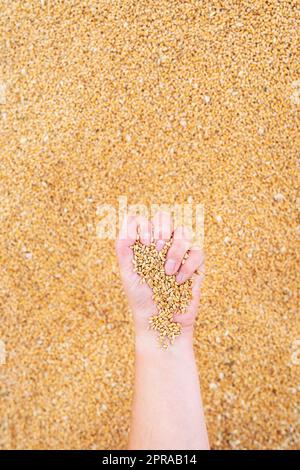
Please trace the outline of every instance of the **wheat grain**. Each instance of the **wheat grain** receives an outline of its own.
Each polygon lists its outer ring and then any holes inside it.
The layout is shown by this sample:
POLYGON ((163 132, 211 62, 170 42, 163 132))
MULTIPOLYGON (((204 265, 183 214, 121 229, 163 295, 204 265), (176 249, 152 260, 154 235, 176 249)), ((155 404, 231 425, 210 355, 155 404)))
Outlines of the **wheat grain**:
POLYGON ((166 243, 163 249, 159 252, 157 251, 154 242, 149 246, 145 246, 138 239, 133 246, 134 257, 133 259, 134 271, 141 276, 141 282, 146 282, 153 291, 153 299, 157 307, 158 313, 149 318, 149 327, 158 333, 158 341, 163 348, 167 348, 181 332, 181 324, 173 320, 173 314, 184 314, 192 296, 191 288, 192 284, 191 279, 180 285, 176 282, 176 275, 166 275, 164 265, 167 253, 170 246, 170 242, 166 243))

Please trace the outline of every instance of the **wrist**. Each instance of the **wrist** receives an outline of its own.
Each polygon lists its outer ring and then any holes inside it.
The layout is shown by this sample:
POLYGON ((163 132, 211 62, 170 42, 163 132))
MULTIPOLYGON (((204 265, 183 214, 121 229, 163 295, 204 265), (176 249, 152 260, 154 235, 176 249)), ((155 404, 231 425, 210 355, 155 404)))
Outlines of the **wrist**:
POLYGON ((166 350, 161 347, 158 340, 158 333, 155 331, 147 329, 142 330, 136 329, 135 334, 135 346, 136 354, 141 354, 150 353, 151 355, 156 354, 162 354, 167 353, 169 354, 175 351, 180 351, 181 354, 187 351, 193 351, 193 328, 187 330, 183 329, 180 336, 176 337, 173 344, 169 344, 166 350))

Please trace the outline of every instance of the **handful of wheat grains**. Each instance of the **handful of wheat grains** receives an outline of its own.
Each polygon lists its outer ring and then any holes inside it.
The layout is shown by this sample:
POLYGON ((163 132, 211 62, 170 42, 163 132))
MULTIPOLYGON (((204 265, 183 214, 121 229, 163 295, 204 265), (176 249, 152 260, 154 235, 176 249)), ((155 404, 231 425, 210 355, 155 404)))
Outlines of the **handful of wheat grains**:
POLYGON ((157 251, 154 242, 149 246, 145 246, 138 239, 132 247, 134 254, 133 262, 134 266, 134 271, 142 277, 141 282, 146 282, 153 291, 153 300, 157 307, 158 314, 150 317, 149 322, 150 328, 158 332, 158 341, 165 350, 169 344, 173 344, 175 338, 181 334, 181 324, 174 321, 173 314, 183 314, 192 297, 191 286, 192 288, 192 280, 190 279, 180 285, 177 283, 175 275, 166 275, 164 266, 167 252, 171 244, 171 241, 165 244, 161 251, 157 251))

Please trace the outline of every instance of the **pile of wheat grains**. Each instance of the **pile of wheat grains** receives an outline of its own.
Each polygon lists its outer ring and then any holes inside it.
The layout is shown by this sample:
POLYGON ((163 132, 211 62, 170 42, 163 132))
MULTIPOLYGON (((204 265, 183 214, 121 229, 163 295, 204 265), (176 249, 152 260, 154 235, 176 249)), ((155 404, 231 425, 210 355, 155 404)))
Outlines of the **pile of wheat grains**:
POLYGON ((97 238, 98 206, 106 203, 119 210, 119 196, 127 196, 129 204, 185 204, 189 198, 205 207, 206 278, 202 288, 200 311, 196 321, 194 344, 211 447, 215 449, 300 449, 300 363, 298 353, 300 336, 298 250, 300 204, 297 177, 299 170, 300 85, 298 32, 299 15, 295 0, 279 1, 181 0, 97 1, 1 1, 0 142, 0 341, 6 352, 6 364, 0 363, 0 449, 126 449, 131 410, 135 352, 132 320, 121 283, 113 241, 97 238))
POLYGON ((138 239, 133 246, 134 257, 133 259, 134 269, 141 277, 142 282, 146 281, 153 292, 153 299, 159 313, 150 317, 149 322, 150 328, 158 332, 158 340, 160 345, 165 349, 174 342, 175 338, 179 336, 181 332, 181 323, 174 321, 174 314, 184 314, 189 303, 192 297, 192 282, 191 278, 182 284, 178 284, 175 275, 166 275, 164 266, 168 249, 169 249, 171 242, 167 242, 161 251, 157 251, 155 243, 151 243, 149 246, 143 245, 138 239))

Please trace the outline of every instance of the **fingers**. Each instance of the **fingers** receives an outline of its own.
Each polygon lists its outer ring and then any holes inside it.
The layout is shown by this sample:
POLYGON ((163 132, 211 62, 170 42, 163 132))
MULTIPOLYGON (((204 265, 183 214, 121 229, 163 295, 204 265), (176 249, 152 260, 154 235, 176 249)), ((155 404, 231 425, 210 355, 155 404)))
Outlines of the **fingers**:
POLYGON ((176 277, 176 280, 178 284, 184 283, 187 279, 191 278, 195 271, 203 266, 204 266, 204 255, 203 251, 198 247, 192 247, 189 252, 188 257, 181 266, 176 277))
POLYGON ((201 288, 204 278, 204 273, 201 272, 200 274, 195 274, 193 278, 192 294, 192 298, 188 306, 184 315, 180 314, 174 315, 174 321, 181 323, 184 321, 185 328, 189 327, 193 327, 194 322, 197 314, 199 303, 201 295, 201 288))
POLYGON ((138 227, 137 218, 133 216, 125 216, 123 221, 116 244, 116 250, 120 265, 125 267, 132 259, 133 254, 131 247, 135 242, 137 238, 137 231, 138 227))
POLYGON ((141 216, 137 218, 138 230, 139 235, 141 243, 148 246, 151 244, 152 236, 152 225, 150 221, 144 217, 141 216))
POLYGON ((159 212, 154 215, 152 223, 153 227, 153 239, 156 243, 156 250, 161 251, 164 245, 171 237, 173 230, 173 226, 172 219, 170 214, 166 212, 159 212))
MULTIPOLYGON (((133 255, 132 246, 139 237, 142 244, 149 246, 153 239, 156 243, 156 248, 160 251, 172 235, 173 228, 171 215, 166 212, 160 212, 154 215, 153 222, 142 216, 131 216, 129 215, 124 218, 123 222, 116 245, 116 249, 120 265, 126 267, 130 267, 133 255)), ((190 249, 191 245, 191 234, 187 227, 177 227, 173 233, 173 239, 172 244, 168 251, 165 266, 165 271, 167 275, 172 275, 177 273, 176 279, 179 284, 183 283, 194 274, 194 273, 204 262, 203 252, 200 248, 194 247, 190 249), (190 248, 188 259, 183 262, 185 255, 190 248)))
POLYGON ((171 246, 168 251, 165 266, 165 270, 167 275, 172 275, 176 273, 180 267, 185 254, 191 245, 191 234, 187 227, 179 227, 174 230, 173 236, 173 241, 171 246))
POLYGON ((129 215, 124 218, 120 232, 116 244, 116 250, 119 260, 120 265, 123 266, 129 265, 128 263, 132 261, 133 253, 131 248, 137 239, 138 234, 141 242, 142 243, 149 246, 151 242, 152 232, 152 225, 150 221, 144 217, 140 216, 133 216, 129 215))

